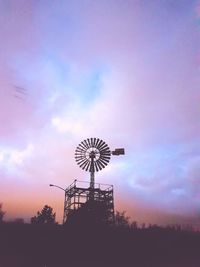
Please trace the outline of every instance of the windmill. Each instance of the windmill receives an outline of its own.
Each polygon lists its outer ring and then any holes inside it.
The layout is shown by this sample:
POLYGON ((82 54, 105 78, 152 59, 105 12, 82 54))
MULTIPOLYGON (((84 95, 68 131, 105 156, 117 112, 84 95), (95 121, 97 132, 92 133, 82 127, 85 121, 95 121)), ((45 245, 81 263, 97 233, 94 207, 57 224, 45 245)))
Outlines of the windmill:
POLYGON ((99 205, 104 208, 106 214, 109 221, 113 222, 114 218, 114 206, 113 189, 113 185, 95 183, 95 173, 104 169, 108 164, 110 160, 112 155, 116 156, 125 154, 124 148, 118 148, 113 151, 111 151, 108 145, 102 140, 98 138, 87 138, 80 143, 77 147, 75 151, 75 159, 79 167, 86 171, 90 173, 90 182, 83 182, 78 180, 74 180, 72 184, 65 189, 55 185, 50 184, 50 186, 55 186, 65 191, 64 211, 63 220, 63 224, 75 216, 71 216, 78 213, 80 210, 87 209, 91 211, 95 209, 99 205))

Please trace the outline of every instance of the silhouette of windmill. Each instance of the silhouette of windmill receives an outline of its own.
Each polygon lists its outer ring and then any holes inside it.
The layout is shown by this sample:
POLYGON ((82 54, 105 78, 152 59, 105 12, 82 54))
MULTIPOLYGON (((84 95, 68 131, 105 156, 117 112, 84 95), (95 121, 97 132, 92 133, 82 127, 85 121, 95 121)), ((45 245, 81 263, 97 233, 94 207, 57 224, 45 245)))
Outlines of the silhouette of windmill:
POLYGON ((89 217, 91 218, 91 216, 101 219, 100 217, 104 216, 106 213, 106 220, 112 223, 114 220, 114 208, 113 189, 113 185, 109 185, 105 184, 95 183, 95 172, 100 171, 107 166, 109 162, 112 154, 116 156, 125 154, 124 148, 118 148, 113 151, 111 151, 108 145, 102 140, 98 138, 88 138, 82 141, 78 146, 75 151, 75 159, 80 168, 90 173, 90 182, 85 182, 83 186, 83 182, 75 180, 65 191, 65 195, 64 214, 63 223, 72 218, 73 220, 73 214, 80 212, 86 210, 89 217))

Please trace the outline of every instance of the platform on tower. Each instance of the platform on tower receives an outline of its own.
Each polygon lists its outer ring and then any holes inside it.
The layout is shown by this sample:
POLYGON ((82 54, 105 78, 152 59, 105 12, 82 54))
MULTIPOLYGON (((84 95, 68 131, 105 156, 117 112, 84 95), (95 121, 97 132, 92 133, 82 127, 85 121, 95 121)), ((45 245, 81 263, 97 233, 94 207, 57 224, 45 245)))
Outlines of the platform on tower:
POLYGON ((91 187, 89 182, 75 180, 65 191, 64 215, 63 223, 69 222, 68 221, 72 220, 78 216, 82 219, 87 217, 87 220, 92 220, 101 221, 105 220, 110 223, 114 222, 114 208, 113 189, 113 185, 104 184, 96 183, 94 184, 94 188, 91 187))

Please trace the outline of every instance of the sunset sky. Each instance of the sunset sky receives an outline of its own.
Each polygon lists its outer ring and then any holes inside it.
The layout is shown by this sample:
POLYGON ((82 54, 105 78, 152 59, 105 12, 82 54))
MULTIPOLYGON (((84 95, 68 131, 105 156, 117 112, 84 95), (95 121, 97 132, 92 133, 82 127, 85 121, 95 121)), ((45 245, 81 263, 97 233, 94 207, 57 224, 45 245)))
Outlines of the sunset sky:
POLYGON ((74 158, 74 151, 81 141, 89 137, 97 137, 104 140, 112 150, 118 147, 124 147, 126 155, 112 158, 109 165, 96 175, 96 182, 114 184, 116 210, 126 210, 128 215, 139 222, 166 223, 200 223, 200 2, 191 0, 63 0, 0 0, 0 165, 0 200, 6 213, 6 219, 23 218, 27 220, 46 204, 52 206, 57 215, 57 220, 61 223, 63 210, 64 192, 56 188, 49 187, 50 182, 65 188, 76 179, 89 181, 89 174, 78 167, 74 158))

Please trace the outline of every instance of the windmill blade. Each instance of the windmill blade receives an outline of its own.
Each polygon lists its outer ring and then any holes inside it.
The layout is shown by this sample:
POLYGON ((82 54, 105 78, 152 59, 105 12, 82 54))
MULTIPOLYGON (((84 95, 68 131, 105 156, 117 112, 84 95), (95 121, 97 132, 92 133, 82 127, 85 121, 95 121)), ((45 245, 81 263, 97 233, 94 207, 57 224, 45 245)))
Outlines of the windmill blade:
POLYGON ((101 153, 100 158, 105 158, 110 160, 111 156, 108 154, 102 154, 101 153))
POLYGON ((91 138, 91 146, 95 148, 95 143, 93 138, 91 138))
POLYGON ((101 159, 108 163, 110 160, 110 158, 106 158, 102 157, 101 159))
POLYGON ((91 147, 94 148, 93 142, 93 138, 90 138, 89 141, 91 147))
POLYGON ((76 163, 78 164, 81 169, 82 167, 83 161, 80 161, 76 163))
POLYGON ((108 149, 110 148, 103 148, 105 149, 100 149, 100 153, 102 154, 106 153, 111 154, 110 150, 108 149))
POLYGON ((103 168, 105 167, 103 163, 102 163, 100 159, 97 161, 99 165, 103 168))
POLYGON ((104 169, 108 164, 109 163, 104 163, 103 161, 103 163, 104 169))
POLYGON ((90 147, 90 146, 87 139, 86 139, 83 141, 84 143, 88 150, 90 147))
POLYGON ((76 150, 75 152, 75 156, 78 155, 84 155, 85 154, 84 151, 76 150))
POLYGON ((75 159, 77 163, 82 162, 84 159, 85 158, 81 158, 77 159, 78 158, 75 159))
POLYGON ((106 165, 110 162, 109 161, 108 159, 100 158, 100 161, 104 162, 106 165))
POLYGON ((105 154, 107 153, 104 154, 100 154, 100 158, 101 157, 109 158, 109 160, 111 156, 109 155, 111 154, 105 154))
POLYGON ((86 139, 82 142, 85 146, 87 150, 89 147, 88 140, 86 139))
POLYGON ((86 152, 82 150, 81 151, 79 150, 77 151, 75 151, 75 155, 85 155, 86 152))
POLYGON ((98 148, 98 146, 101 140, 98 138, 96 138, 96 143, 95 147, 98 148))
POLYGON ((98 148, 100 151, 101 146, 105 143, 103 142, 105 141, 99 140, 99 142, 97 146, 97 150, 98 148))
POLYGON ((82 168, 82 166, 86 161, 86 159, 82 159, 82 160, 77 161, 77 164, 80 165, 78 166, 82 168))
POLYGON ((81 142, 79 146, 80 146, 85 150, 89 149, 88 148, 87 144, 86 144, 85 140, 81 142))
POLYGON ((85 158, 85 154, 77 154, 76 153, 75 158, 85 158))
POLYGON ((89 138, 87 139, 90 149, 92 147, 91 140, 91 138, 89 138))
POLYGON ((96 147, 97 138, 94 138, 94 147, 96 147))
POLYGON ((107 152, 111 154, 111 152, 109 148, 110 147, 106 147, 106 148, 100 150, 103 154, 103 152, 107 152))
POLYGON ((76 148, 75 153, 84 153, 86 151, 82 148, 77 147, 77 150, 76 148))
POLYGON ((86 162, 87 162, 87 159, 81 159, 83 160, 79 160, 78 164, 82 169, 82 165, 86 162))
POLYGON ((102 170, 102 168, 100 164, 99 165, 99 161, 96 161, 96 163, 98 166, 99 170, 102 170))
POLYGON ((88 163, 85 169, 87 172, 89 170, 91 163, 89 160, 88 163))
POLYGON ((105 151, 104 150, 110 151, 110 150, 107 144, 105 143, 103 144, 101 144, 98 149, 101 151, 105 151))
POLYGON ((111 152, 109 147, 105 147, 104 149, 101 149, 101 153, 105 153, 105 152, 110 154, 111 156, 111 152))
POLYGON ((100 150, 103 145, 104 145, 104 141, 102 140, 100 140, 100 141, 97 148, 100 150))
POLYGON ((88 161, 86 158, 80 165, 80 167, 84 169, 84 168, 86 165, 88 161))
MULTIPOLYGON (((88 165, 88 161, 86 161, 82 167, 82 168, 84 171, 87 165, 88 165)), ((90 162, 89 161, 89 163, 90 163, 90 162)))
POLYGON ((96 161, 94 162, 95 170, 98 171, 99 169, 99 168, 96 161))
POLYGON ((75 154, 85 154, 85 151, 82 149, 77 149, 75 152, 75 154))
POLYGON ((75 155, 85 155, 85 151, 81 150, 76 150, 75 153, 75 155))
POLYGON ((79 147, 79 149, 85 152, 87 149, 83 144, 80 144, 79 147))
POLYGON ((108 165, 108 163, 103 161, 101 158, 100 163, 103 164, 104 168, 108 165))
POLYGON ((110 159, 110 157, 105 155, 101 155, 100 159, 101 158, 109 161, 110 159))
POLYGON ((76 161, 79 161, 86 158, 82 156, 77 156, 75 157, 76 161))
POLYGON ((109 149, 107 145, 108 144, 103 143, 105 144, 102 144, 100 148, 99 147, 100 151, 102 150, 109 149))

